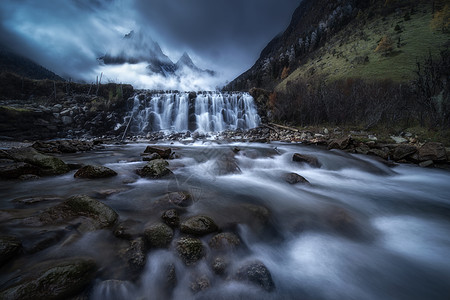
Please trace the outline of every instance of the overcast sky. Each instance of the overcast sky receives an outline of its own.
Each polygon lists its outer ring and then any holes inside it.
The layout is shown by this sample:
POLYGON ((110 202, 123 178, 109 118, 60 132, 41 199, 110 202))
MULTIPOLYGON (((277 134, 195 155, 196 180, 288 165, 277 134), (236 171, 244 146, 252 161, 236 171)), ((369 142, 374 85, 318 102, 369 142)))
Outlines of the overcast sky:
MULTIPOLYGON (((132 30, 144 32, 155 41, 159 43, 163 51, 175 63, 186 50, 199 67, 218 71, 220 81, 231 80, 252 66, 263 47, 277 34, 283 31, 289 23, 292 13, 299 4, 301 0, 38 0, 0 0, 0 43, 32 59, 60 75, 89 81, 99 69, 96 59, 114 46, 124 35, 132 30)), ((111 79, 123 80, 115 75, 110 75, 111 79)))

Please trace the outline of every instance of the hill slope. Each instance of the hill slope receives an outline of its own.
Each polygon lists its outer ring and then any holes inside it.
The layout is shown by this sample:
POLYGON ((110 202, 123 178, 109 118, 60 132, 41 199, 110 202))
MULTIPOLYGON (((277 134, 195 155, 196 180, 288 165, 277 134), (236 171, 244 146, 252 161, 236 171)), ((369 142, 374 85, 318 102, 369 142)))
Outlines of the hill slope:
POLYGON ((0 44, 0 72, 8 72, 12 73, 32 79, 47 79, 61 81, 65 81, 61 77, 29 59, 11 52, 0 44))
POLYGON ((371 80, 384 79, 391 79, 397 82, 410 81, 414 76, 417 62, 423 60, 430 53, 435 57, 442 48, 449 45, 449 33, 435 24, 435 17, 448 6, 448 0, 434 1, 373 0, 369 1, 349 0, 304 0, 294 13, 290 24, 283 34, 274 38, 261 53, 260 57, 252 67, 229 84, 225 89, 246 90, 256 87, 272 90, 284 90, 287 82, 294 82, 300 79, 309 79, 317 77, 327 81, 332 81, 351 77, 371 80), (383 38, 387 47, 375 51, 383 38))

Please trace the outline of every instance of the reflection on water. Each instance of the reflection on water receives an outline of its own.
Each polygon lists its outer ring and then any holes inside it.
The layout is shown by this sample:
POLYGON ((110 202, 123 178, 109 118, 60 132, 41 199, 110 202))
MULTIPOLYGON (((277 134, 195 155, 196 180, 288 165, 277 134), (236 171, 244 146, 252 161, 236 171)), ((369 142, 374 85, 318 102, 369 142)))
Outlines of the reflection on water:
MULTIPOLYGON (((173 179, 153 180, 139 178, 134 171, 146 163, 140 161, 140 153, 146 148, 144 144, 110 146, 101 151, 60 156, 65 162, 102 164, 115 170, 120 175, 109 179, 91 180, 73 179, 73 173, 26 182, 0 182, 1 233, 25 236, 34 230, 22 225, 18 220, 75 194, 86 194, 101 200, 119 213, 120 221, 132 220, 142 224, 160 219, 160 212, 154 206, 170 191, 188 191, 195 203, 182 211, 182 218, 201 213, 212 217, 224 231, 233 231, 241 238, 242 247, 225 255, 228 264, 226 275, 216 276, 210 267, 216 253, 207 247, 206 258, 193 266, 185 266, 174 251, 175 245, 166 250, 152 250, 147 253, 147 263, 142 273, 132 280, 122 275, 118 254, 128 243, 115 237, 110 230, 74 234, 69 227, 64 229, 65 239, 36 254, 23 256, 14 267, 18 269, 55 256, 85 255, 93 257, 101 267, 90 294, 91 299, 185 299, 189 298, 212 299, 450 299, 450 264, 447 257, 450 249, 450 172, 404 165, 390 168, 368 157, 291 144, 219 144, 198 142, 190 145, 176 144, 169 145, 179 157, 170 161, 170 167, 175 175, 173 179), (270 271, 276 288, 270 293, 250 284, 233 280, 233 275, 243 263, 257 260, 263 262, 270 271), (323 166, 319 169, 292 162, 292 155, 296 152, 316 156, 323 166), (311 183, 291 185, 282 180, 285 172, 296 172, 311 183), (14 200, 40 196, 52 196, 51 200, 26 206, 14 200), (208 278, 208 287, 194 292, 192 283, 200 278, 208 278), (167 268, 172 268, 177 280, 167 287, 167 268)), ((211 235, 201 238, 206 246, 211 235)), ((1 275, 2 282, 9 279, 8 275, 1 275)), ((175 239, 182 235, 176 230, 175 239)))

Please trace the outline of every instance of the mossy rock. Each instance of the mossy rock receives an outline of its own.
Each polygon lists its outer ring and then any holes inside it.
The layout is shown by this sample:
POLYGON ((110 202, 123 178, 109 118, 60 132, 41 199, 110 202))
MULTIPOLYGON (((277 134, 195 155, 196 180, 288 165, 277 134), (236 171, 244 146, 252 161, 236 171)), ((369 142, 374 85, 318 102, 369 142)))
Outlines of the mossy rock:
POLYGON ((263 263, 259 261, 253 261, 255 262, 250 262, 240 267, 236 273, 235 278, 236 280, 250 283, 259 287, 269 292, 273 291, 275 289, 275 285, 272 279, 271 273, 263 263))
POLYGON ((167 225, 163 223, 156 223, 158 224, 153 224, 144 229, 144 238, 147 243, 150 247, 159 248, 163 248, 168 247, 173 237, 173 229, 167 225))
POLYGON ((197 238, 185 237, 181 237, 177 242, 176 249, 178 254, 186 265, 193 265, 205 255, 203 246, 201 240, 197 238))
POLYGON ((162 159, 157 159, 149 162, 141 169, 137 169, 137 174, 143 177, 151 178, 156 179, 164 177, 173 174, 171 170, 168 169, 169 163, 166 161, 162 159))
POLYGON ((79 169, 74 175, 75 178, 84 178, 93 179, 110 177, 118 175, 116 174, 118 173, 109 168, 103 166, 91 165, 86 165, 79 169))
POLYGON ((99 201, 90 197, 82 195, 72 197, 58 205, 50 208, 41 213, 38 217, 39 221, 43 224, 55 224, 73 219, 77 217, 87 217, 93 221, 93 229, 99 229, 112 226, 118 218, 118 214, 112 209, 110 207, 99 201))
POLYGON ((24 148, 15 148, 7 151, 10 156, 17 162, 24 162, 40 168, 40 175, 58 175, 66 173, 70 171, 70 169, 68 165, 64 163, 61 159, 54 157, 42 154, 38 152, 32 147, 28 147, 24 148))
POLYGON ((219 250, 232 250, 240 246, 241 242, 238 236, 233 233, 229 232, 223 232, 225 233, 220 233, 212 237, 209 242, 209 246, 214 249, 219 250))
POLYGON ((95 263, 92 259, 80 258, 71 258, 73 259, 50 261, 36 265, 32 270, 28 271, 26 275, 22 276, 22 280, 14 285, 3 290, 0 294, 0 299, 28 299, 32 300, 37 299, 66 299, 81 292, 84 288, 91 280, 97 268, 95 263))
POLYGON ((200 236, 215 232, 219 229, 215 222, 210 218, 210 217, 202 215, 198 215, 200 216, 195 216, 188 219, 181 223, 180 230, 184 233, 200 236))

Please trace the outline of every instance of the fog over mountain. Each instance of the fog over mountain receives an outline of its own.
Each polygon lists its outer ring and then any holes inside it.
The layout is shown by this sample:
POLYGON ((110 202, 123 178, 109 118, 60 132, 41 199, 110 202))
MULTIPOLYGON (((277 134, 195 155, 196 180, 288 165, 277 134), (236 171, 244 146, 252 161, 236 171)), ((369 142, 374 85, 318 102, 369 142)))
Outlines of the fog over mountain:
POLYGON ((184 2, 169 0, 133 0, 129 1, 117 0, 98 0, 94 1, 82 0, 60 1, 3 0, 0 4, 0 43, 17 53, 27 57, 47 68, 64 77, 91 82, 103 72, 103 81, 128 82, 142 88, 193 90, 198 89, 213 89, 234 78, 252 65, 257 58, 262 47, 276 34, 282 31, 288 23, 293 10, 299 5, 300 0, 285 0, 281 4, 275 0, 260 1, 254 0, 209 1, 203 0, 184 2))

